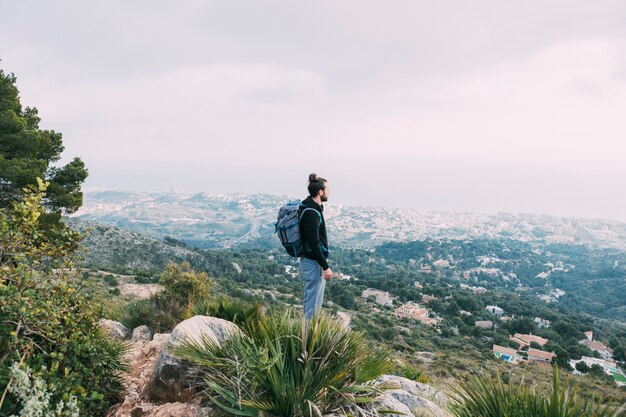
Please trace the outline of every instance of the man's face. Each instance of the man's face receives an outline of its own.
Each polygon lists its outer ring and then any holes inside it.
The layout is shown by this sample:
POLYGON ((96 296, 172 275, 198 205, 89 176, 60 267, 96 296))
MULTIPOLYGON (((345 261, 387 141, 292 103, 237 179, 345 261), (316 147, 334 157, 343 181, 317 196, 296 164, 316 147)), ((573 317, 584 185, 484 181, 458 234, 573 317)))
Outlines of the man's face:
POLYGON ((320 197, 322 202, 327 202, 330 195, 330 189, 327 182, 325 184, 325 188, 322 190, 320 190, 320 197))

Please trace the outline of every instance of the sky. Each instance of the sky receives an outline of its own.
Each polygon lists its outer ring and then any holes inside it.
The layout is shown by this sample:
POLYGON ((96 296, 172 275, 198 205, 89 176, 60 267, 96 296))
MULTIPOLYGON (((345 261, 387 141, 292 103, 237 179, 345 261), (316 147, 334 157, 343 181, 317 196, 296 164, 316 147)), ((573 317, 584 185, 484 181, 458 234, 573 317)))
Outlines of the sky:
POLYGON ((79 155, 91 173, 83 188, 150 191, 269 193, 305 197, 307 175, 313 171, 329 180, 332 203, 475 212, 523 212, 626 221, 626 1, 590 1, 571 0, 510 2, 494 1, 258 1, 65 1, 45 2, 0 0, 0 68, 17 76, 22 105, 38 107, 44 128, 63 132, 65 162, 79 155))

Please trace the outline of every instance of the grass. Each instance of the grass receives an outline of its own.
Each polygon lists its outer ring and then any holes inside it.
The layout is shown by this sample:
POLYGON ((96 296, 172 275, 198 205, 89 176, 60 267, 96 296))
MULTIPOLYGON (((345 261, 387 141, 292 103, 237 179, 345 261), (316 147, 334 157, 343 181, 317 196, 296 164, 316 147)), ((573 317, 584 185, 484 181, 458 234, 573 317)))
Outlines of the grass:
POLYGON ((554 366, 550 393, 542 391, 535 386, 529 386, 523 383, 517 384, 510 384, 504 383, 499 373, 494 377, 487 375, 467 379, 456 391, 457 398, 450 408, 456 417, 612 417, 617 415, 615 408, 597 403, 591 400, 583 400, 578 394, 577 390, 569 387, 561 380, 558 368, 554 366))

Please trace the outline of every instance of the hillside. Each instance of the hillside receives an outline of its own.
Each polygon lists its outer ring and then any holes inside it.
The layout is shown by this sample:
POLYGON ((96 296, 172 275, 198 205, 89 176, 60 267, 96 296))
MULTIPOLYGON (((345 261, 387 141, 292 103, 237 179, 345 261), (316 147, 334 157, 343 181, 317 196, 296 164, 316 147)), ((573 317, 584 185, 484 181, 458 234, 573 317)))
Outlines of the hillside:
MULTIPOLYGON (((529 332, 549 338, 561 364, 593 353, 578 345, 585 331, 592 330, 596 337, 619 348, 619 339, 624 337, 626 330, 614 317, 621 312, 624 269, 616 266, 611 288, 601 290, 577 281, 589 273, 603 276, 607 265, 620 265, 623 254, 616 251, 609 257, 605 251, 558 245, 544 251, 534 250, 530 244, 507 240, 486 239, 473 241, 420 241, 382 245, 374 250, 352 249, 336 249, 333 253, 333 266, 338 278, 327 285, 326 305, 332 312, 341 312, 341 317, 355 329, 364 331, 372 340, 392 347, 420 367, 427 365, 431 378, 445 380, 480 366, 499 367, 491 351, 492 344, 510 345, 509 335, 518 332, 529 332), (405 302, 415 302, 425 307, 433 321, 432 325, 397 317, 393 310, 405 302), (390 305, 382 305, 375 300, 360 297, 368 288, 386 291, 396 300, 390 305), (591 297, 592 307, 604 300, 603 309, 591 308, 582 301, 595 291, 597 298, 591 297), (485 309, 494 304, 503 309, 502 319, 485 309), (494 328, 482 329, 476 324, 481 321, 495 322, 494 328), (549 322, 550 328, 542 328, 534 321, 538 317, 549 322)), ((109 226, 91 225, 91 235, 83 241, 88 253, 82 265, 97 270, 102 269, 146 276, 148 282, 153 282, 168 261, 189 261, 197 271, 205 271, 216 280, 216 290, 242 300, 261 301, 270 305, 301 305, 301 281, 294 261, 277 250, 208 250, 192 249, 171 238, 164 242, 109 226)), ((71 224, 84 230, 85 221, 73 219, 71 224)))

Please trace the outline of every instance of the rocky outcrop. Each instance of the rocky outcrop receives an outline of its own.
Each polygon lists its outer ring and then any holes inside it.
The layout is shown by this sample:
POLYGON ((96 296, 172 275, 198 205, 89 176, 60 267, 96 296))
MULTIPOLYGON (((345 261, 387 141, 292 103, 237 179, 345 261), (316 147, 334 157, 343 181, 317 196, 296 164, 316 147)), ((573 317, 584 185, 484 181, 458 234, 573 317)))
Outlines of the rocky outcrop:
POLYGON ((397 376, 389 375, 383 375, 375 382, 375 386, 389 388, 384 390, 384 397, 381 403, 381 409, 385 409, 392 404, 401 404, 409 410, 412 415, 439 417, 449 417, 450 415, 446 410, 448 400, 445 394, 428 385, 397 376))
POLYGON ((131 336, 130 330, 120 323, 116 321, 106 319, 102 319, 98 322, 107 335, 109 337, 116 340, 126 340, 131 336))
POLYGON ((181 402, 189 401, 193 396, 194 392, 190 388, 192 381, 189 373, 193 369, 192 365, 175 357, 171 352, 172 348, 179 345, 186 340, 201 342, 205 338, 219 344, 223 343, 229 336, 240 331, 236 325, 228 321, 218 318, 203 316, 196 316, 182 322, 176 326, 163 347, 157 360, 152 378, 146 387, 145 394, 146 398, 155 401, 181 402))
MULTIPOLYGON (((216 415, 214 409, 202 406, 189 388, 189 373, 193 366, 174 357, 169 349, 188 339, 199 341, 204 337, 220 344, 232 335, 240 331, 236 325, 225 320, 203 316, 196 316, 179 324, 171 334, 155 334, 149 341, 149 330, 144 326, 134 329, 129 352, 130 370, 125 377, 126 395, 124 401, 111 409, 106 417, 172 417, 176 416, 205 417, 216 415)), ((412 416, 449 417, 446 407, 448 400, 444 394, 431 386, 393 375, 383 375, 374 382, 383 392, 377 405, 378 409, 392 412, 389 417, 412 416)), ((342 417, 335 414, 324 417, 342 417)))

